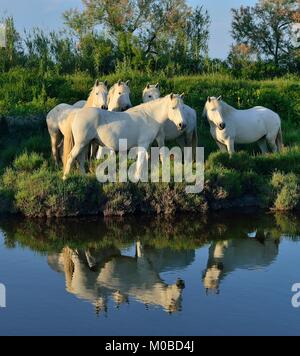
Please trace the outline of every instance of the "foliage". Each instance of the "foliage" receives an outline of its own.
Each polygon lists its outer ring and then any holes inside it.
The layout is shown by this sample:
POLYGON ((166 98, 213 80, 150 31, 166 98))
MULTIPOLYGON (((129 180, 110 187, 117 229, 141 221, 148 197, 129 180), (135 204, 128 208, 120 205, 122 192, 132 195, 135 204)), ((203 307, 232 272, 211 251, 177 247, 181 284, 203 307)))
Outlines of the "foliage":
POLYGON ((242 6, 238 9, 233 9, 232 34, 238 45, 244 45, 250 51, 254 52, 257 57, 271 59, 276 68, 280 65, 289 66, 291 60, 299 47, 299 43, 295 43, 295 40, 299 34, 299 29, 293 25, 299 21, 299 2, 296 0, 259 0, 255 6, 242 6))
POLYGON ((292 211, 299 206, 300 202, 300 182, 299 177, 293 173, 286 174, 278 173, 274 173, 272 180, 272 185, 277 195, 275 202, 274 207, 277 211, 292 211))

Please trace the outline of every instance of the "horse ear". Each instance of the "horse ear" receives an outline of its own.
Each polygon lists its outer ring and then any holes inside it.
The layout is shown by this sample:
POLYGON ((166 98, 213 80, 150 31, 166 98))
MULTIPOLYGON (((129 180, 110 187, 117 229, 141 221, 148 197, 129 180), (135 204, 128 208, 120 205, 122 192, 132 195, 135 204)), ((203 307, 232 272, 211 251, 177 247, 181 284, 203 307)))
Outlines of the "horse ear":
POLYGON ((120 79, 118 82, 119 87, 122 83, 122 80, 120 79))
POLYGON ((211 101, 211 97, 208 97, 207 100, 210 104, 211 101))
POLYGON ((172 92, 170 95, 171 100, 173 100, 174 96, 174 94, 172 92))
POLYGON ((128 80, 128 82, 127 80, 125 84, 128 86, 129 86, 130 82, 130 80, 128 80))
POLYGON ((155 86, 155 88, 159 89, 160 88, 160 84, 158 82, 155 86))
POLYGON ((95 87, 98 87, 100 83, 98 79, 97 79, 95 83, 95 87))
POLYGON ((179 96, 183 99, 184 99, 185 95, 185 93, 183 93, 179 96))
POLYGON ((147 89, 150 89, 150 83, 147 84, 147 89))
POLYGON ((104 84, 107 88, 108 86, 108 80, 105 80, 104 84))
POLYGON ((222 99, 222 96, 220 96, 216 99, 219 101, 223 100, 222 99))

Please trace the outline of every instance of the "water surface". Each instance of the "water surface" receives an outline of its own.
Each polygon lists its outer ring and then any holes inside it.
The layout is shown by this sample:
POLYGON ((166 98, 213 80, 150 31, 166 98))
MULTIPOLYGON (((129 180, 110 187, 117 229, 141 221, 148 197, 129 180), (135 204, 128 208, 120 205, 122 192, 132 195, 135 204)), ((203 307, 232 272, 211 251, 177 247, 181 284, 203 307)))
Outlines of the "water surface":
POLYGON ((7 308, 0 310, 0 335, 180 335, 300 335, 300 310, 292 307, 292 285, 300 281, 300 219, 294 216, 231 213, 208 217, 178 217, 171 220, 146 218, 117 220, 88 219, 59 221, 41 221, 0 219, 0 282, 6 286, 7 308))

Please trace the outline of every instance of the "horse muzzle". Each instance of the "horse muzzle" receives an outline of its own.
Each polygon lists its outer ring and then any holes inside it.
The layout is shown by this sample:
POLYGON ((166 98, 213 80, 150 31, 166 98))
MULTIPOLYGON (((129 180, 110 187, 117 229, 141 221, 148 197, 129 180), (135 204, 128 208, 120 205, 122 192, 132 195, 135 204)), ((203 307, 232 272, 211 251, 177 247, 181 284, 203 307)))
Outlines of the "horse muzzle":
POLYGON ((102 105, 101 108, 103 110, 108 110, 108 106, 106 105, 102 105))

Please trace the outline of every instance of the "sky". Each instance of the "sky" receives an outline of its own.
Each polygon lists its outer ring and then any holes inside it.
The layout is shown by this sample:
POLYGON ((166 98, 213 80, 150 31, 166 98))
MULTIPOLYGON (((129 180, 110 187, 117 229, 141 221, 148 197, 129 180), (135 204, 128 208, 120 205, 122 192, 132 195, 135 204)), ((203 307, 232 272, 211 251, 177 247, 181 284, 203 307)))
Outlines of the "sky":
MULTIPOLYGON (((66 10, 72 8, 82 8, 82 0, 0 0, 0 16, 6 15, 10 15, 14 16, 17 28, 20 31, 34 27, 40 27, 47 30, 59 29, 63 27, 63 22, 62 13, 66 10)), ((231 22, 231 14, 230 9, 239 7, 241 5, 252 5, 256 3, 256 0, 190 0, 188 1, 192 6, 202 5, 208 10, 212 20, 210 34, 210 55, 215 58, 226 58, 230 49, 230 46, 233 42, 230 34, 231 22)))

